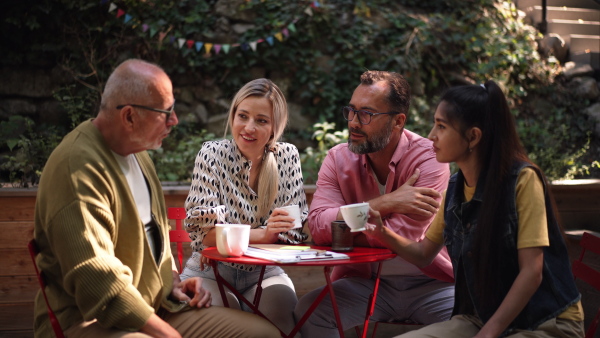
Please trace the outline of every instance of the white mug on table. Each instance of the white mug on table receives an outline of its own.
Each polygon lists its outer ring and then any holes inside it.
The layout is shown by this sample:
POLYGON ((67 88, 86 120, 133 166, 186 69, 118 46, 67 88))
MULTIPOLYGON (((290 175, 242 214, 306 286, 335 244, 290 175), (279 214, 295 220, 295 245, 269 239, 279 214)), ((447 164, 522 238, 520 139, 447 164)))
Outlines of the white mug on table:
POLYGON ((220 254, 224 256, 231 256, 235 257, 242 256, 248 248, 249 243, 250 225, 244 224, 216 224, 216 239, 217 249, 220 254))

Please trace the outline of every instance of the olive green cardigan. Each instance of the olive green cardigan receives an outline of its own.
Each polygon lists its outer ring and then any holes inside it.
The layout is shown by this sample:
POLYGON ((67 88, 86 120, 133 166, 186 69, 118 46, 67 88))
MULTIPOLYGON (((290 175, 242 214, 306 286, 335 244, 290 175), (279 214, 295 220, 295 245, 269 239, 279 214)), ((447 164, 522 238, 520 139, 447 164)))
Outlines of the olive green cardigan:
MULTIPOLYGON (((184 306, 167 300, 172 288, 172 269, 173 265, 168 236, 169 228, 162 189, 149 155, 145 151, 135 155, 145 177, 151 194, 152 214, 159 226, 162 239, 162 252, 158 266, 152 256, 141 219, 138 215, 134 200, 125 177, 98 129, 88 120, 66 136, 50 157, 42 173, 36 201, 34 237, 41 251, 36 261, 47 277, 49 302, 64 330, 78 322, 95 319, 104 327, 113 327, 126 330, 138 330, 161 306, 170 311, 178 311, 184 306)), ((38 291, 35 303, 35 314, 34 327, 36 337, 48 337, 52 331, 43 298, 38 291)))

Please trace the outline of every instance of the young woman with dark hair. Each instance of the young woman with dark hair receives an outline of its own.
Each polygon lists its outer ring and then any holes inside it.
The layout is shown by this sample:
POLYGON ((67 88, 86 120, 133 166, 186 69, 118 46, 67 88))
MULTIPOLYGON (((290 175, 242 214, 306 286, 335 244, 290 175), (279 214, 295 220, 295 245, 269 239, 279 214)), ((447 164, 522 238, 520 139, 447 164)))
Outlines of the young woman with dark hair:
POLYGON ((547 184, 542 172, 528 157, 519 139, 512 116, 503 93, 495 82, 489 80, 486 84, 455 87, 448 90, 442 97, 436 111, 434 126, 429 135, 439 162, 455 162, 460 170, 451 177, 441 208, 422 241, 418 242, 409 240, 383 228, 379 212, 371 210, 371 222, 366 233, 383 241, 401 257, 419 266, 426 266, 445 245, 452 260, 455 278, 455 304, 452 317, 449 321, 438 323, 407 333, 402 337, 583 337, 583 312, 578 291, 571 272, 568 254, 547 184))

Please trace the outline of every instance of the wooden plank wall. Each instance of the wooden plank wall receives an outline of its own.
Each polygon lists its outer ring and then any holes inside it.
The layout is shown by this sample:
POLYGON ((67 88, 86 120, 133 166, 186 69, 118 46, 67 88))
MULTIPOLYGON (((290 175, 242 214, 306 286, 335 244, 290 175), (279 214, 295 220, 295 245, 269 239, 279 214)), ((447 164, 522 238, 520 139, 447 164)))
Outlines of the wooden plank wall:
POLYGON ((32 337, 33 315, 33 301, 36 293, 39 288, 30 256, 27 249, 27 243, 33 236, 33 220, 35 196, 21 196, 9 199, 3 198, 0 206, 0 337, 32 337))
MULTIPOLYGON (((33 317, 33 300, 38 289, 37 281, 26 245, 32 237, 35 199, 35 190, 26 190, 22 193, 8 193, 9 189, 1 188, 0 194, 0 338, 8 337, 15 338, 33 337, 32 327, 33 317)), ((594 180, 593 184, 574 185, 570 184, 553 184, 552 189, 565 229, 588 229, 600 232, 600 180, 594 180)), ((293 281, 299 298, 315 288, 326 284, 322 269, 317 267, 286 267, 285 270, 293 281)), ((183 207, 189 186, 179 186, 177 187, 164 187, 165 200, 167 207, 183 207)), ((315 186, 306 186, 307 200, 310 205, 315 186)), ((584 304, 584 309, 597 308, 599 302, 593 299, 591 304, 584 304)), ((591 293, 598 297, 597 291, 582 290, 586 293, 591 293)), ((186 257, 190 256, 190 249, 186 248, 186 257)))

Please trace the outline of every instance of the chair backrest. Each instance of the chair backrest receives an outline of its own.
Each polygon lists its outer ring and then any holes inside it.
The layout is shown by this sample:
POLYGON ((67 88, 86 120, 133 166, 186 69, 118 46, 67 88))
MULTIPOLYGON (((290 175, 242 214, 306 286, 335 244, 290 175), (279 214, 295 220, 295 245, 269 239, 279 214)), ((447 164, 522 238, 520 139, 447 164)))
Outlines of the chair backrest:
POLYGON ((39 271, 36 261, 36 256, 40 253, 36 243, 35 239, 32 239, 28 244, 28 248, 38 280, 45 301, 47 306, 49 320, 50 320, 53 330, 57 338, 65 338, 61 327, 50 305, 45 291, 46 283, 45 277, 43 273, 39 271))
MULTIPOLYGON (((584 232, 580 241, 580 246, 583 248, 579 259, 573 262, 572 269, 574 275, 576 279, 578 278, 584 281, 600 292, 600 271, 596 270, 583 262, 584 255, 588 250, 600 255, 600 237, 595 236, 587 232, 584 232)), ((586 338, 592 338, 597 330, 600 320, 600 310, 599 308, 586 333, 586 338)))
POLYGON ((168 210, 168 219, 175 221, 175 229, 169 231, 170 242, 175 242, 177 247, 177 260, 179 264, 179 272, 181 273, 183 269, 183 259, 184 255, 182 243, 187 242, 192 242, 188 234, 183 228, 183 221, 186 217, 186 213, 185 208, 171 207, 168 210))

